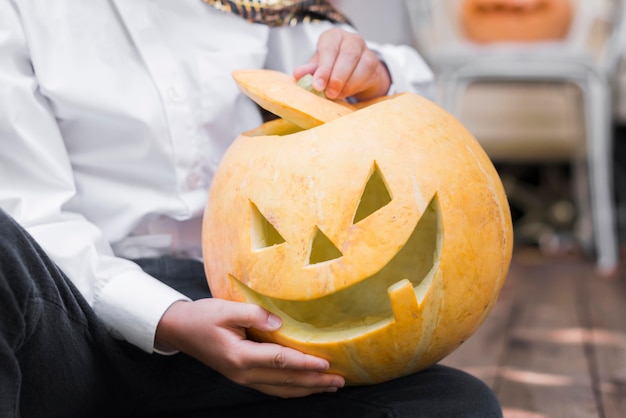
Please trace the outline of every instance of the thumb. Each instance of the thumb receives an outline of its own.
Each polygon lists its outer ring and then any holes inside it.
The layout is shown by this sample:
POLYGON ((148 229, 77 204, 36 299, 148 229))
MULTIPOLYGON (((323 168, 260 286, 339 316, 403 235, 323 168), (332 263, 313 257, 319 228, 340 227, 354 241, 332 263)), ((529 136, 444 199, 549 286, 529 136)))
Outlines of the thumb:
POLYGON ((314 74, 317 69, 318 66, 317 61, 310 61, 310 62, 298 66, 294 68, 293 73, 294 79, 298 80, 307 74, 314 74))
POLYGON ((282 325, 282 321, 280 317, 257 305, 251 304, 241 304, 240 315, 233 315, 232 318, 236 325, 245 328, 254 328, 263 331, 270 332, 278 330, 282 325))

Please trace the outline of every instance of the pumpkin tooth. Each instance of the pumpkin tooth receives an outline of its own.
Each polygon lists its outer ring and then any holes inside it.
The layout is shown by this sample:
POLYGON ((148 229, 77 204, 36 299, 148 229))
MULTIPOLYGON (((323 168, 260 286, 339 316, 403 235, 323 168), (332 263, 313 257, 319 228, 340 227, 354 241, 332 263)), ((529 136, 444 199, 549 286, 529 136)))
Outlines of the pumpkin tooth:
POLYGON ((388 292, 391 302, 391 306, 395 320, 399 322, 406 322, 421 321, 421 315, 413 284, 408 279, 404 279, 388 287, 388 292))

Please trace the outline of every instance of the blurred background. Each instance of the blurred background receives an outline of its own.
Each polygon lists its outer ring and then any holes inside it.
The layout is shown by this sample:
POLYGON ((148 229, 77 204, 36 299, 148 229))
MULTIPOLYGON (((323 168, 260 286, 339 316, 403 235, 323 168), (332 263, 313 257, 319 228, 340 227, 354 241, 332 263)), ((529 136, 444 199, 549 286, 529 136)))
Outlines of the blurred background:
POLYGON ((626 270, 620 260, 620 247, 626 249, 626 38, 623 0, 335 0, 336 5, 350 17, 354 25, 369 39, 382 43, 407 44, 419 50, 436 75, 436 88, 432 98, 457 117, 475 135, 493 161, 503 181, 512 211, 516 241, 509 273, 497 303, 476 334, 441 362, 470 372, 491 386, 502 403, 505 418, 626 418, 626 270))
POLYGON ((532 246, 547 254, 580 253, 594 259, 600 273, 615 274, 619 260, 619 246, 626 241, 626 58, 626 39, 623 0, 385 0, 334 0, 336 6, 346 13, 358 30, 372 41, 408 45, 416 48, 431 66, 436 76, 435 100, 459 118, 481 143, 498 169, 507 190, 514 219, 516 247, 532 246))

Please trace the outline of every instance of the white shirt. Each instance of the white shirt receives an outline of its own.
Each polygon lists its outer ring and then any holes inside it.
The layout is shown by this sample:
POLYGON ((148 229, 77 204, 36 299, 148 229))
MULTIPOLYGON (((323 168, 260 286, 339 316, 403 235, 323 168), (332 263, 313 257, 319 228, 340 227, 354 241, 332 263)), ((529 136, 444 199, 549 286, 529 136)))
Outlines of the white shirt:
MULTIPOLYGON (((200 256, 200 222, 211 179, 227 146, 239 133, 262 123, 256 105, 240 93, 230 74, 235 69, 268 67, 290 73, 296 65, 307 62, 314 51, 318 34, 332 26, 326 23, 271 29, 216 10, 199 0, 86 0, 0 0, 0 206, 24 226, 74 283, 114 335, 152 353, 156 327, 163 313, 173 302, 187 298, 148 275, 127 258, 174 254, 200 256)), ((407 47, 372 45, 386 60, 396 91, 430 89, 433 75, 416 52, 407 47)))

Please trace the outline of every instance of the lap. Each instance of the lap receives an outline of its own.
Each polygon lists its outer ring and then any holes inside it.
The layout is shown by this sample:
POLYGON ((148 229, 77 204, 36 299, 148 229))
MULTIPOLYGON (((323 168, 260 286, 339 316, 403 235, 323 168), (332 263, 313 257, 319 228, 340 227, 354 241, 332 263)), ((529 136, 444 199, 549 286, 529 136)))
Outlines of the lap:
POLYGON ((146 408, 141 416, 153 418, 170 416, 174 410, 177 417, 184 418, 206 417, 208 415, 223 416, 286 417, 322 417, 326 418, 341 417, 366 417, 491 418, 502 417, 499 403, 491 389, 478 379, 460 370, 440 365, 435 365, 421 372, 379 384, 365 386, 345 387, 335 393, 317 394, 303 398, 285 399, 274 398, 246 388, 240 387, 200 365, 193 365, 193 359, 188 364, 176 370, 177 378, 167 379, 171 382, 178 382, 175 389, 164 396, 160 396, 156 403, 150 402, 150 407, 146 408), (172 398, 176 398, 176 406, 171 402, 172 398))
MULTIPOLYGON (((184 354, 165 356, 146 353, 109 335, 73 286, 27 235, 0 214, 0 225, 6 233, 1 241, 0 287, 12 290, 4 293, 2 307, 14 306, 16 311, 12 315, 23 319, 23 323, 1 328, 0 350, 7 359, 6 367, 11 373, 3 373, 0 382, 0 406, 9 406, 10 397, 21 396, 23 416, 38 416, 43 410, 50 416, 63 415, 58 411, 83 410, 85 416, 98 416, 105 411, 111 416, 162 417, 205 417, 212 413, 218 416, 293 417, 376 416, 447 417, 501 417, 500 408, 493 392, 479 380, 461 371, 443 366, 434 366, 422 372, 377 385, 343 388, 337 392, 286 400, 275 398, 236 384, 184 354), (35 320, 21 310, 27 300, 30 312, 39 312, 35 320)), ((145 269, 166 283, 171 283, 192 298, 210 297, 201 263, 187 260, 166 259, 139 261, 145 269)))
MULTIPOLYGON (((493 392, 480 380, 464 372, 453 368, 437 365, 415 374, 376 385, 343 388, 336 393, 319 394, 303 398, 285 400, 272 398, 255 391, 235 385, 211 370, 201 370, 205 367, 194 363, 195 359, 182 360, 190 370, 182 373, 188 378, 192 376, 198 380, 188 392, 175 395, 180 399, 184 398, 187 405, 198 405, 197 416, 206 416, 206 408, 216 410, 217 416, 293 417, 344 417, 348 416, 369 417, 465 417, 488 418, 501 416, 500 406, 493 392)), ((200 297, 211 297, 201 263, 166 258, 158 260, 138 260, 144 269, 166 283, 176 287, 193 299, 200 297)), ((190 408, 189 417, 195 417, 197 412, 190 408)))
MULTIPOLYGON (((480 418, 501 417, 500 406, 493 392, 480 380, 460 370, 440 365, 436 365, 418 373, 376 385, 343 388, 336 393, 313 395, 309 397, 285 400, 272 398, 255 391, 238 386, 200 364, 196 364, 194 359, 184 358, 172 362, 179 362, 173 374, 180 377, 169 377, 168 381, 173 382, 198 380, 189 385, 187 391, 179 391, 186 386, 175 383, 168 394, 184 401, 188 408, 188 417, 206 416, 207 410, 214 410, 218 416, 293 417, 344 417, 348 416, 369 417, 473 417, 480 418)), ((203 269, 202 263, 166 258, 158 260, 139 260, 140 265, 154 276, 178 289, 193 299, 210 296, 203 269)), ((163 404, 157 410, 169 407, 163 404)))

